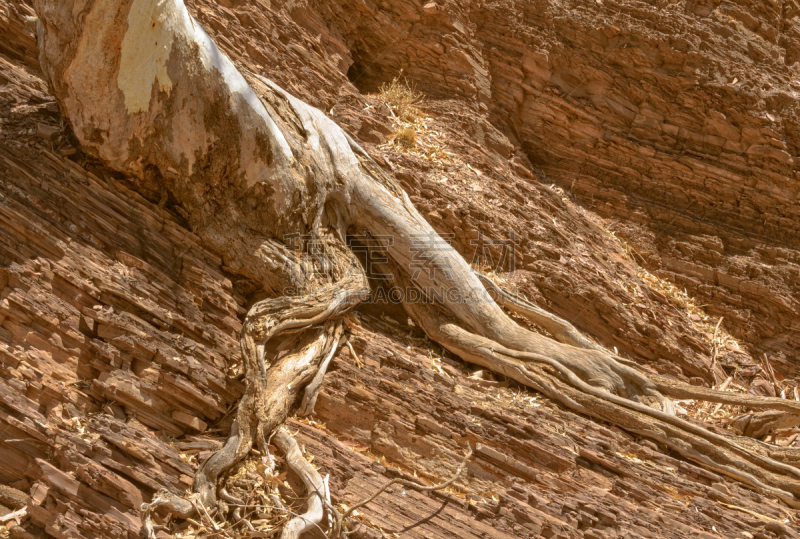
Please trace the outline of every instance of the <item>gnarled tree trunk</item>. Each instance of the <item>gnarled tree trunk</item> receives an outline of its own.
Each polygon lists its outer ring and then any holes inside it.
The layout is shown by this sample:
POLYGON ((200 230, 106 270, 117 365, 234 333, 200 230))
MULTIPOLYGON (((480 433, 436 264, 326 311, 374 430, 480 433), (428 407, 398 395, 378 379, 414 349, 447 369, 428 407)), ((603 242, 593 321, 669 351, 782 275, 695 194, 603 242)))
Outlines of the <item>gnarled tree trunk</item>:
MULTIPOLYGON (((257 443, 261 445, 294 409, 303 389, 340 341, 341 329, 337 318, 368 295, 366 274, 349 248, 347 237, 389 237, 383 271, 405 290, 413 289, 422 297, 441 292, 437 301, 405 303, 406 310, 431 338, 466 360, 484 366, 538 390, 574 410, 606 420, 665 444, 688 458, 797 506, 800 493, 800 470, 770 458, 761 444, 717 435, 673 416, 670 396, 689 396, 730 403, 733 396, 660 379, 593 344, 567 323, 481 281, 466 261, 423 220, 399 185, 329 118, 262 77, 241 74, 189 14, 181 0, 35 0, 42 66, 62 110, 85 150, 114 168, 168 194, 185 208, 192 229, 222 257, 228 270, 260 282, 271 298, 256 304, 247 316, 241 338, 247 387, 231 437, 225 447, 201 466, 195 479, 196 505, 170 493, 160 493, 155 502, 185 516, 197 505, 215 507, 217 479, 257 443), (543 322, 561 343, 518 326, 487 293, 487 286, 505 307, 543 322), (288 352, 274 360, 279 336, 288 352), (298 251, 289 245, 298 238, 305 250, 298 251)), ((800 404, 774 399, 737 398, 735 403, 800 413, 800 404)), ((319 390, 318 376, 310 391, 319 390)))

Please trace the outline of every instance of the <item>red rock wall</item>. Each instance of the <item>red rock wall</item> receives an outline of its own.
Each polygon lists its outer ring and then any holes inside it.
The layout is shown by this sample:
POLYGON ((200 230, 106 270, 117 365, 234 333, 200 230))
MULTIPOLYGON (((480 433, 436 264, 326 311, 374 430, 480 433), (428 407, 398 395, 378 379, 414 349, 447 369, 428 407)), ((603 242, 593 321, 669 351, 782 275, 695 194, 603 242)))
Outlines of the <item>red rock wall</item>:
MULTIPOLYGON (((161 487, 188 489, 197 462, 225 436, 242 385, 230 368, 237 366, 239 320, 258 293, 226 270, 186 227, 179 202, 146 191, 85 158, 70 142, 69 132, 37 71, 35 42, 24 26, 25 4, 0 2, 0 213, 0 480, 31 496, 29 520, 8 530, 13 538, 139 537, 139 505, 161 487)), ((539 162, 513 116, 502 112, 501 81, 525 77, 524 65, 489 54, 485 33, 511 50, 525 42, 535 52, 564 41, 586 39, 578 17, 552 17, 541 26, 561 29, 547 40, 533 41, 532 9, 547 12, 549 3, 526 3, 528 15, 490 4, 425 6, 408 3, 288 3, 251 1, 194 4, 195 15, 240 65, 266 75, 333 115, 406 185, 416 205, 470 258, 482 239, 519 239, 517 271, 504 275, 523 292, 572 321, 602 343, 667 373, 710 380, 708 332, 645 280, 633 257, 609 233, 607 224, 540 178, 553 178, 567 187, 571 163, 549 157, 539 162), (375 59, 363 87, 389 80, 401 66, 430 95, 428 129, 447 158, 442 161, 380 145, 392 128, 387 110, 349 84, 346 73, 375 59), (407 43, 415 61, 401 62, 407 43)), ((354 503, 391 476, 414 474, 432 482, 451 474, 468 442, 477 452, 454 491, 427 495, 393 489, 365 508, 361 537, 379 537, 378 529, 408 537, 740 537, 795 537, 788 511, 771 500, 671 456, 655 445, 565 411, 536 396, 493 380, 467 379, 470 369, 432 345, 395 313, 364 309, 352 337, 361 367, 347 348, 335 358, 313 422, 292 424, 323 473, 330 473, 334 502, 354 503)), ((695 278, 685 264, 738 267, 726 240, 692 239, 678 218, 661 234, 651 232, 673 217, 653 211, 663 188, 636 212, 620 204, 617 229, 644 244, 641 257, 656 268, 671 254, 676 279, 695 278)), ((743 265, 767 256, 788 273, 794 251, 779 236, 757 252, 742 238, 743 265)), ((702 285, 693 288, 727 316, 736 301, 726 284, 702 285)), ((788 303, 798 296, 771 284, 761 291, 765 306, 784 293, 788 303)), ((554 155, 574 147, 559 134, 545 143, 554 155)), ((763 326, 785 327, 770 306, 763 326)), ((573 191, 590 200, 589 183, 579 178, 573 191)), ((576 96, 562 97, 574 115, 582 114, 576 96)), ((744 320, 755 342, 767 331, 744 320)), ((609 182, 607 200, 620 188, 609 182)), ((0 504, 12 506, 0 490, 0 504)), ((778 279, 768 267, 762 276, 778 279)))
POLYGON ((768 353, 786 375, 797 375, 800 344, 800 178, 796 165, 800 143, 798 96, 800 82, 800 5, 793 1, 777 3, 738 1, 681 2, 547 1, 451 1, 371 3, 312 1, 308 3, 350 50, 354 62, 347 74, 360 89, 373 90, 401 71, 429 96, 470 102, 476 112, 488 110, 490 123, 508 137, 509 147, 491 149, 506 157, 515 149, 525 153, 540 181, 557 183, 590 210, 619 221, 617 231, 635 248, 639 262, 690 291, 712 314, 724 316, 726 325, 736 336, 751 343, 757 355, 768 353))

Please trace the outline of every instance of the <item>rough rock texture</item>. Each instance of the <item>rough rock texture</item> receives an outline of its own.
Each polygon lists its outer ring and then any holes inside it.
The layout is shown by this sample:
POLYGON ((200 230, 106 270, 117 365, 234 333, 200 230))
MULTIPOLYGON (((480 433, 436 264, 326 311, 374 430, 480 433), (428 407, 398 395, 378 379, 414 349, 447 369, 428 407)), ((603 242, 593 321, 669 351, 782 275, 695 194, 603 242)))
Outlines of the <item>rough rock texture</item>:
POLYGON ((599 214, 617 219, 614 230, 629 243, 639 262, 688 290, 714 314, 724 316, 731 332, 780 364, 784 373, 796 375, 800 342, 800 305, 798 235, 800 228, 800 192, 796 162, 800 148, 800 77, 800 6, 797 2, 695 1, 486 1, 377 2, 309 0, 307 9, 291 11, 300 24, 315 17, 331 27, 330 39, 341 38, 354 58, 347 74, 358 87, 372 91, 401 70, 429 95, 471 101, 514 144, 499 148, 487 141, 486 147, 506 157, 515 149, 529 158, 539 178, 553 180, 599 214))
MULTIPOLYGON (((329 112, 405 185, 417 207, 475 263, 496 271, 527 296, 573 322, 600 343, 666 373, 711 384, 710 359, 714 318, 691 316, 638 263, 684 286, 743 343, 722 351, 716 378, 756 365, 748 352, 770 350, 779 374, 791 375, 797 336, 797 208, 779 192, 798 185, 790 165, 754 150, 743 129, 771 129, 793 160, 792 102, 777 113, 778 94, 793 70, 792 2, 783 2, 783 19, 772 21, 749 4, 589 4, 456 2, 445 4, 251 1, 194 2, 193 12, 231 58, 329 112), (429 94, 423 147, 406 151, 384 143, 392 130, 392 116, 376 99, 359 94, 393 78, 401 68, 429 94), (739 127, 740 152, 697 147, 713 105, 739 127), (710 68, 731 65, 725 105, 711 99, 723 86, 710 68), (576 206, 549 178, 581 197, 585 207, 576 206), (514 241, 516 258, 498 263, 503 247, 514 241), (587 73, 607 86, 590 95, 587 73), (658 137, 647 118, 662 110, 658 137), (729 21, 734 35, 714 33, 729 21), (685 71, 683 61, 710 71, 685 71), (672 143, 666 125, 680 126, 672 143), (752 214, 762 203, 769 218, 752 214), (677 196, 698 205, 684 209, 677 196), (592 211, 619 219, 610 224, 592 211)), ((224 437, 243 386, 234 374, 240 358, 237 337, 246 308, 260 296, 251 283, 224 272, 221 261, 201 246, 176 205, 87 159, 71 142, 70 135, 38 72, 35 40, 25 27, 26 4, 0 2, 0 304, 0 482, 29 496, 30 519, 8 529, 12 537, 139 537, 139 505, 162 486, 187 489, 197 461, 224 437)), ((796 537, 794 511, 673 456, 653 444, 571 413, 502 381, 468 378, 471 369, 427 341, 393 309, 367 306, 350 323, 356 359, 347 347, 335 358, 312 421, 291 424, 323 473, 330 473, 334 502, 354 503, 397 474, 437 481, 453 472, 468 442, 477 449, 464 477, 453 491, 424 495, 396 488, 364 508, 362 538, 395 533, 410 537, 796 537)), ((14 490, 0 504, 13 510, 14 490)))

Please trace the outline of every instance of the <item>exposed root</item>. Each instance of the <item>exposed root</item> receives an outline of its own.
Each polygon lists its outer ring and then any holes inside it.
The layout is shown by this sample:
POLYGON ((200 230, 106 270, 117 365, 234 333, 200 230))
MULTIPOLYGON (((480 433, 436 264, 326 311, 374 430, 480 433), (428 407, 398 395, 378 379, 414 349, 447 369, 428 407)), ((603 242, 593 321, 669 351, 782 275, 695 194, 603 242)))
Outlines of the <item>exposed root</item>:
POLYGON ((195 514, 196 508, 190 498, 184 498, 166 489, 163 489, 156 492, 150 504, 145 503, 141 505, 143 528, 148 539, 155 539, 155 531, 152 522, 152 513, 160 509, 164 509, 173 516, 180 518, 189 518, 195 514))
POLYGON ((793 400, 774 397, 764 397, 741 393, 736 393, 712 389, 700 386, 693 386, 684 382, 666 378, 650 373, 646 373, 662 394, 677 399, 694 399, 725 404, 744 406, 754 409, 777 410, 800 416, 800 402, 793 400))
POLYGON ((486 276, 476 272, 476 274, 497 303, 515 313, 523 316, 548 331, 557 341, 577 347, 602 351, 606 353, 605 349, 589 340, 582 334, 569 322, 544 310, 522 298, 500 287, 486 276))
POLYGON ((241 419, 243 409, 251 409, 254 404, 254 396, 246 393, 239 405, 240 419, 234 421, 231 434, 222 449, 218 451, 202 463, 195 475, 193 487, 194 494, 204 505, 212 507, 216 506, 216 485, 219 476, 246 456, 252 446, 254 433, 249 419, 245 418, 246 424, 243 430, 241 419))
MULTIPOLYGON (((766 410, 778 410, 800 416, 800 402, 772 397, 762 397, 691 385, 684 382, 663 377, 646 371, 634 363, 617 356, 611 356, 613 361, 632 368, 652 382, 649 390, 674 399, 694 399, 766 410)), ((547 329, 561 342, 587 349, 602 351, 609 357, 610 353, 581 336, 584 342, 573 338, 574 334, 580 335, 578 331, 567 322, 547 313, 499 287, 487 277, 479 275, 483 283, 490 288, 486 289, 498 296, 500 303, 515 312, 527 316, 547 329), (538 311, 530 313, 525 310, 532 307, 538 311)), ((714 332, 718 331, 720 323, 718 322, 714 332)))
POLYGON ((311 294, 300 296, 287 296, 267 299, 257 303, 250 309, 244 323, 240 337, 243 356, 247 358, 254 358, 256 362, 254 369, 246 372, 259 372, 262 378, 266 376, 267 365, 265 361, 265 344, 276 335, 309 327, 340 315, 368 297, 369 289, 363 274, 359 272, 352 272, 338 283, 321 287, 311 294))
MULTIPOLYGON (((558 349, 536 334, 529 333, 529 340, 516 333, 508 335, 478 335, 464 328, 445 313, 445 309, 429 304, 405 304, 408 312, 432 339, 462 358, 537 390, 573 410, 617 425, 631 432, 654 439, 706 468, 736 479, 760 491, 776 497, 793 507, 800 507, 800 469, 771 458, 771 452, 746 438, 719 435, 695 424, 675 416, 671 397, 688 397, 761 408, 778 409, 800 415, 800 403, 777 398, 767 399, 696 387, 648 373, 631 362, 622 363, 613 354, 561 345, 558 349), (515 344, 506 345, 499 338, 515 344)), ((399 280, 405 279, 403 272, 394 272, 399 280)))
POLYGON ((316 374, 309 384, 305 387, 303 399, 299 408, 298 407, 297 415, 304 417, 313 413, 317 398, 328 367, 338 348, 341 342, 344 330, 343 325, 339 325, 331 341, 332 345, 324 360, 322 361, 316 374))
POLYGON ((504 375, 538 391, 573 410, 617 425, 633 433, 654 439, 708 469, 738 480, 764 493, 777 497, 792 507, 800 507, 800 469, 771 458, 766 450, 755 447, 750 439, 719 435, 671 414, 618 395, 586 382, 558 361, 534 352, 522 352, 509 349, 496 342, 474 335, 453 324, 441 324, 437 332, 437 340, 447 348, 467 360, 504 375))
MULTIPOLYGON (((285 297, 263 300, 252 307, 244 322, 240 339, 244 362, 246 389, 241 399, 231 433, 224 446, 201 465, 195 475, 192 495, 186 498, 164 491, 158 492, 152 503, 143 505, 145 529, 149 537, 154 536, 149 514, 162 507, 176 516, 187 518, 198 512, 209 520, 208 508, 217 508, 217 484, 220 476, 244 458, 256 442, 264 455, 268 454, 266 440, 288 417, 307 382, 312 379, 312 386, 306 389, 302 408, 312 410, 326 369, 342 337, 344 325, 336 319, 363 299, 369 292, 363 274, 354 273, 348 275, 338 283, 321 287, 312 293, 301 297, 285 297), (302 331, 272 363, 267 362, 267 343, 278 335, 302 331)), ((274 435, 279 448, 285 451, 294 451, 296 445, 288 434, 279 432, 274 435)), ((230 496, 221 492, 220 508, 227 512, 227 503, 231 501, 230 496)), ((287 460, 294 469, 302 464, 293 453, 287 460)), ((284 537, 297 537, 301 532, 298 524, 292 524, 292 534, 284 537)), ((312 477, 309 470, 303 468, 298 471, 302 477, 312 477)), ((232 503, 235 508, 244 504, 232 503)), ((319 482, 314 480, 315 489, 319 482)))
POLYGON ((283 528, 281 539, 297 539, 304 533, 315 527, 319 528, 324 515, 325 505, 330 505, 330 497, 327 482, 323 480, 314 467, 306 460, 293 437, 283 428, 279 428, 273 438, 277 446, 285 455, 287 466, 291 469, 301 478, 308 494, 308 507, 305 513, 290 520, 283 528))

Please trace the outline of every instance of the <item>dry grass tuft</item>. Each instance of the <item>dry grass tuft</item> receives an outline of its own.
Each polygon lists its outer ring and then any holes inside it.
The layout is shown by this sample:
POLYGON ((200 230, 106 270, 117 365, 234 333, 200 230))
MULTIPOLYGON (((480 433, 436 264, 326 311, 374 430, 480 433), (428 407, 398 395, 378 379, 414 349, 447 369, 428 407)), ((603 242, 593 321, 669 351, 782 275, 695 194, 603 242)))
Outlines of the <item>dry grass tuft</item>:
POLYGON ((428 117, 420 108, 424 102, 422 94, 416 91, 415 86, 404 77, 402 72, 388 84, 383 84, 379 92, 375 97, 388 107, 393 120, 393 135, 389 144, 393 149, 420 155, 430 161, 441 162, 445 157, 436 138, 438 134, 430 131, 427 125, 428 117))
POLYGON ((394 132, 394 142, 408 149, 413 148, 417 146, 417 131, 413 125, 409 125, 400 128, 394 132))
POLYGON ((402 70, 399 75, 393 79, 391 83, 387 84, 382 84, 378 97, 382 102, 388 106, 394 116, 402 122, 414 123, 419 117, 420 113, 419 107, 423 104, 423 96, 417 92, 415 86, 402 76, 402 70))

